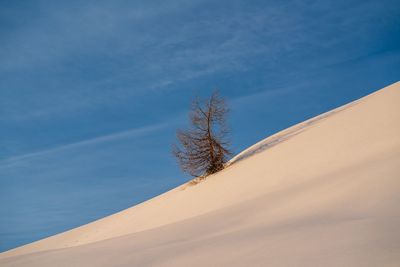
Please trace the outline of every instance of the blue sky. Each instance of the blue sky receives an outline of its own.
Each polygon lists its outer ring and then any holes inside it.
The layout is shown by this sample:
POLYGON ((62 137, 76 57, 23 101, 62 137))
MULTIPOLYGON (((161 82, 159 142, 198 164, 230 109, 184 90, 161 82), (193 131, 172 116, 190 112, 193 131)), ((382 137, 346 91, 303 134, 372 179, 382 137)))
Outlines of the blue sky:
POLYGON ((63 231, 126 208, 176 186, 190 178, 181 173, 170 153, 176 129, 187 125, 187 113, 191 99, 197 96, 205 97, 217 87, 231 108, 229 123, 232 130, 231 140, 236 153, 275 132, 358 98, 399 80, 400 74, 400 4, 396 1, 341 0, 331 1, 114 1, 0 1, 0 252, 63 231))

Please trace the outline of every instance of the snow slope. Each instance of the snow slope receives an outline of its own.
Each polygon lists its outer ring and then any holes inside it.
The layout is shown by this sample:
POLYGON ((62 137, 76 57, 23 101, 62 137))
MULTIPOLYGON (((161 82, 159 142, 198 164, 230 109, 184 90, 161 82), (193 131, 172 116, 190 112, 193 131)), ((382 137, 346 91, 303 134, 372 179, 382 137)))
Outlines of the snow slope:
POLYGON ((0 266, 400 266, 400 81, 359 100, 289 128, 270 137, 242 152, 231 161, 228 168, 195 185, 185 184, 155 198, 113 215, 75 229, 0 254, 0 266))

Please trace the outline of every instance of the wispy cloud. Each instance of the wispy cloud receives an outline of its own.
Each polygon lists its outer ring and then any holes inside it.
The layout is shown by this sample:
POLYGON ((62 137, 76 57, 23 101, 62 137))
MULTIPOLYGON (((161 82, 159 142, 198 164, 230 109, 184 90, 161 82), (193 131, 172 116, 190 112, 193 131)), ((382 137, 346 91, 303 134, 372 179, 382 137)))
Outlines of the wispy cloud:
MULTIPOLYGON (((98 1, 94 4, 90 3, 71 2, 67 3, 57 3, 50 1, 46 1, 41 4, 37 3, 35 13, 31 15, 29 23, 24 23, 15 31, 11 33, 4 33, 0 54, 2 61, 0 69, 5 69, 41 67, 44 65, 53 64, 72 56, 78 56, 82 50, 93 49, 109 55, 119 51, 125 47, 136 48, 148 42, 148 35, 130 31, 129 27, 135 28, 138 24, 145 23, 163 15, 177 11, 195 3, 186 4, 181 1, 172 1, 167 4, 160 1, 151 5, 134 3, 124 4, 117 2, 98 1)), ((11 18, 14 14, 4 9, 2 13, 12 21, 19 18, 11 18)))
POLYGON ((61 145, 53 148, 48 149, 16 156, 10 157, 0 161, 0 168, 3 166, 9 166, 16 162, 19 162, 24 160, 31 159, 37 157, 44 156, 63 151, 68 150, 76 149, 88 146, 96 146, 105 143, 123 139, 128 138, 140 137, 140 136, 154 132, 155 132, 164 128, 169 124, 165 123, 160 123, 156 124, 127 130, 115 133, 97 137, 73 143, 61 145))
MULTIPOLYGON (((221 72, 239 72, 250 68, 254 60, 261 56, 269 58, 268 63, 271 70, 282 51, 282 43, 270 42, 263 39, 284 32, 289 32, 295 25, 295 21, 289 16, 282 16, 287 10, 287 4, 280 7, 265 7, 258 10, 253 9, 241 12, 241 6, 226 6, 233 16, 222 14, 211 18, 212 14, 207 15, 203 14, 194 20, 188 19, 183 23, 170 17, 194 13, 196 8, 209 9, 215 8, 210 1, 191 1, 190 4, 178 1, 148 5, 122 4, 115 2, 100 2, 95 5, 74 4, 70 6, 51 4, 40 6, 37 17, 32 18, 32 22, 23 26, 13 34, 5 35, 5 41, 0 44, 1 69, 5 74, 22 72, 32 73, 25 82, 15 78, 12 88, 8 89, 9 84, 4 84, 5 91, 13 90, 2 99, 18 94, 18 99, 0 100, 5 111, 0 119, 7 120, 19 120, 63 116, 103 105, 114 105, 123 99, 134 97, 143 92, 155 90, 178 89, 180 83, 221 72), (37 79, 44 75, 49 75, 45 84, 37 79), (29 86, 25 85, 29 80, 33 80, 29 86)), ((286 47, 293 46, 298 40, 293 38, 283 40, 286 47)))

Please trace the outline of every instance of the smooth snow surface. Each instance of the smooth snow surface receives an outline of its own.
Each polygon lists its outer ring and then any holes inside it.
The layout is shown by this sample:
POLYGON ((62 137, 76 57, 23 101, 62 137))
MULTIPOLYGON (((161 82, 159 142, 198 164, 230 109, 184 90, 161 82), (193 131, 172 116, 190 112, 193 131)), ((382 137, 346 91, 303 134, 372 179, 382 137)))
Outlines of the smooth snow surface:
POLYGON ((339 266, 400 266, 400 81, 359 100, 289 128, 262 141, 241 153, 232 160, 229 167, 195 185, 186 184, 148 201, 108 217, 58 235, 0 254, 0 266, 339 266))

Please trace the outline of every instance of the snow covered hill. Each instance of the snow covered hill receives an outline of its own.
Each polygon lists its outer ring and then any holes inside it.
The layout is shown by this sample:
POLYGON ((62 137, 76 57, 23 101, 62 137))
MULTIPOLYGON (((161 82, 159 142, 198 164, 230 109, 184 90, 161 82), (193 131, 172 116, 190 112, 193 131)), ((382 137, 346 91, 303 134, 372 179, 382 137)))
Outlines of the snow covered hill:
POLYGON ((359 100, 284 130, 254 145, 233 158, 228 168, 194 185, 188 183, 159 196, 121 212, 72 230, 0 254, 0 266, 400 266, 400 81, 359 100))

